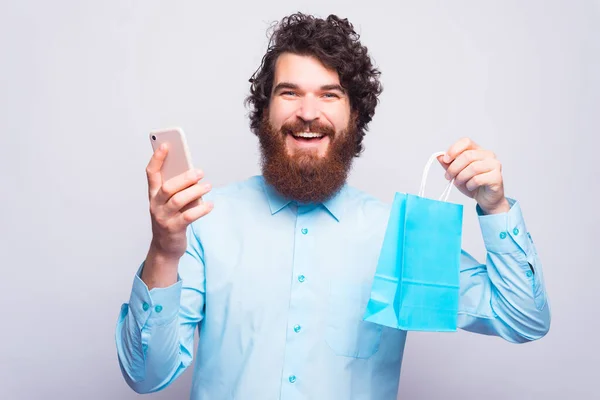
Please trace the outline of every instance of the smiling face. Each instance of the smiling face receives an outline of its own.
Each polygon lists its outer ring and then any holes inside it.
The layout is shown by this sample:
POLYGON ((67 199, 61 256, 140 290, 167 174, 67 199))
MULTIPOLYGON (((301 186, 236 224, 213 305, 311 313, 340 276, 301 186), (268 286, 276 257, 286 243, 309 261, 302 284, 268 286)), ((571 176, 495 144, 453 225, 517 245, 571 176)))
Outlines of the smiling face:
POLYGON ((289 53, 284 53, 277 59, 269 109, 269 123, 277 130, 281 130, 285 137, 287 154, 291 156, 302 152, 315 154, 321 157, 325 156, 332 140, 348 125, 350 117, 350 102, 340 83, 338 74, 335 70, 327 68, 316 58, 289 53))
POLYGON ((355 119, 351 117, 350 101, 340 82, 336 71, 325 66, 315 57, 290 53, 282 53, 276 61, 274 76, 269 106, 263 116, 259 137, 261 145, 263 174, 266 180, 285 196, 301 202, 321 202, 332 196, 345 182, 354 154, 356 129, 355 119))

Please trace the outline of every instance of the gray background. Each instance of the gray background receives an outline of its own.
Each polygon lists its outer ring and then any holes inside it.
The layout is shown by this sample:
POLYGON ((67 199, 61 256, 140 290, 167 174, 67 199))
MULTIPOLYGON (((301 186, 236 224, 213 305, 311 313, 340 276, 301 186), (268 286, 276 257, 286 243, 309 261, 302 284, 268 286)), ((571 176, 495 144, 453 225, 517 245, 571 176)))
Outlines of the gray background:
MULTIPOLYGON (((258 65, 267 45, 265 31, 271 22, 298 9, 324 16, 334 12, 353 22, 383 73, 384 93, 365 143, 367 152, 356 162, 350 183, 390 202, 395 191, 417 192, 422 169, 429 155, 465 135, 495 152, 503 163, 507 195, 518 199, 543 262, 552 311, 552 330, 541 341, 515 346, 499 339, 466 333, 409 335, 401 378, 401 399, 598 399, 597 381, 600 376, 598 334, 599 270, 594 250, 600 236, 598 202, 598 130, 600 119, 600 4, 596 1, 552 1, 354 2, 300 2, 293 6, 284 1, 231 2, 115 1, 98 2, 1 1, 0 10, 0 162, 2 178, 0 202, 0 399, 132 399, 138 396, 125 385, 118 368, 114 342, 114 330, 120 305, 128 299, 132 278, 147 249, 150 237, 144 168, 152 152, 146 135, 152 129, 176 125, 185 128, 195 160, 217 187, 259 173, 257 141, 249 131, 243 99, 248 90, 248 79, 258 65)), ((454 190, 450 200, 466 204, 463 247, 482 260, 485 254, 472 201, 454 190)), ((162 393, 146 396, 151 399, 188 398, 191 369, 162 393)), ((441 192, 444 182, 441 167, 433 167, 428 193, 441 192)))

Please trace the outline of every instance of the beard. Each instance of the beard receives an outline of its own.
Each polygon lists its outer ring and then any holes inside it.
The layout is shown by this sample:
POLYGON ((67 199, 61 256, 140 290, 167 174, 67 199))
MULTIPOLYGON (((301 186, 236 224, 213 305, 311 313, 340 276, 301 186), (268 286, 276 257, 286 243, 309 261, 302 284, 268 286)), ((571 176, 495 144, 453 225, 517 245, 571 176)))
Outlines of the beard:
POLYGON ((263 176, 266 182, 272 186, 283 196, 301 203, 320 203, 326 201, 337 193, 345 183, 354 157, 356 130, 355 118, 350 118, 347 128, 337 133, 329 126, 315 122, 307 123, 300 120, 284 124, 280 130, 275 130, 269 121, 268 113, 264 112, 259 129, 259 139, 261 151, 261 166, 263 176), (319 133, 329 137, 328 148, 324 156, 319 156, 316 149, 306 149, 296 150, 293 155, 289 155, 286 148, 286 136, 292 133, 305 131, 307 127, 310 132, 319 133))

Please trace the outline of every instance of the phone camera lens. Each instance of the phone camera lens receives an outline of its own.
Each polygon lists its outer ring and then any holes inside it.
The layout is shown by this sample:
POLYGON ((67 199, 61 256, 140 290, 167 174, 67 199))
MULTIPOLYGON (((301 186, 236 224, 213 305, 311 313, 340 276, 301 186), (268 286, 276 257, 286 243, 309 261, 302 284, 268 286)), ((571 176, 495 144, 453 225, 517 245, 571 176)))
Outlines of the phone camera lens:
POLYGON ((152 138, 154 140, 156 140, 156 136, 153 135, 152 138))

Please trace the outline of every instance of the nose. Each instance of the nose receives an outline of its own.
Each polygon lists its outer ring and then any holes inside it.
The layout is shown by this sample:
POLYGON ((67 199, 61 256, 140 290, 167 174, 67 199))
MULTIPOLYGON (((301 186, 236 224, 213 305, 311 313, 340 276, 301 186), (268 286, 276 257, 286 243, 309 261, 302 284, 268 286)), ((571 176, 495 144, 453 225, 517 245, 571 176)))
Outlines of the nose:
POLYGON ((306 122, 310 122, 317 119, 321 116, 321 112, 319 107, 318 100, 313 97, 315 96, 305 96, 300 102, 296 115, 298 117, 306 122))

